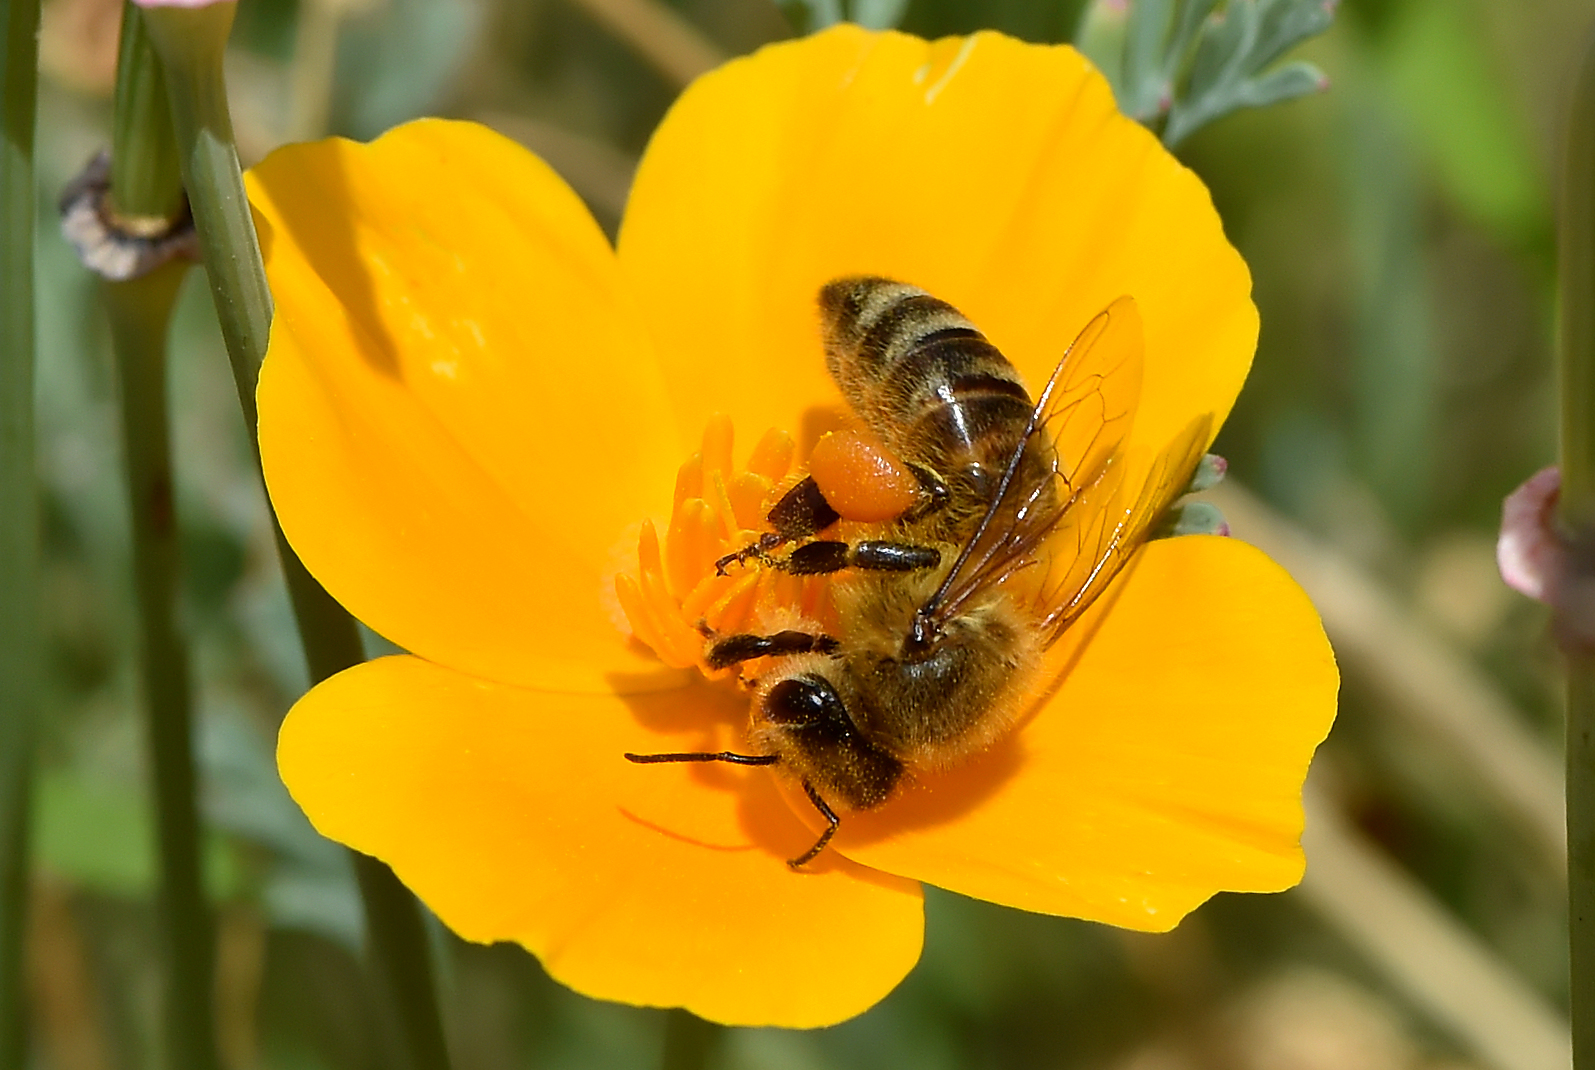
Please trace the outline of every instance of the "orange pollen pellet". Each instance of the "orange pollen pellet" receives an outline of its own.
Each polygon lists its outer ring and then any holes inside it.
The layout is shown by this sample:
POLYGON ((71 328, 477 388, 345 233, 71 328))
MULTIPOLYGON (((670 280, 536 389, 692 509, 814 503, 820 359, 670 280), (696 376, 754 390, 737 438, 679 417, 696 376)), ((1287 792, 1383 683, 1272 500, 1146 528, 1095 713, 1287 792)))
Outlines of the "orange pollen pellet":
POLYGON ((919 484, 913 473, 874 436, 862 431, 838 431, 823 436, 815 446, 810 462, 810 473, 826 500, 843 519, 867 523, 878 523, 894 519, 904 514, 918 500, 919 484))

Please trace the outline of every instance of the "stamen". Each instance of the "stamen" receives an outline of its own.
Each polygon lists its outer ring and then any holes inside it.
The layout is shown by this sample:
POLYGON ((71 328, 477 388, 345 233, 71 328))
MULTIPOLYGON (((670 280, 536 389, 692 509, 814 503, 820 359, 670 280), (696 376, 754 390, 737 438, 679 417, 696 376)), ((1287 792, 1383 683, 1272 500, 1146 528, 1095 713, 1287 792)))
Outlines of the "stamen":
MULTIPOLYGON (((705 499, 711 506, 719 526, 719 533, 722 539, 730 540, 744 527, 738 521, 728 493, 726 484, 729 473, 716 471, 707 480, 705 499)), ((756 521, 753 527, 758 526, 756 521)))
POLYGON ((673 508, 679 510, 685 501, 702 497, 703 481, 703 458, 701 453, 695 453, 679 468, 674 493, 673 508))
POLYGON ((697 667, 708 676, 724 677, 734 670, 710 670, 704 661, 708 634, 777 631, 805 622, 818 627, 832 614, 828 577, 797 577, 752 562, 719 576, 713 562, 750 544, 770 530, 765 515, 791 483, 795 444, 791 436, 780 430, 769 430, 754 448, 744 471, 733 469, 733 436, 730 421, 716 416, 706 427, 699 450, 686 459, 677 472, 671 518, 663 539, 653 522, 644 522, 639 535, 636 573, 616 577, 617 597, 637 639, 651 647, 663 662, 676 667, 697 667))
POLYGON ((661 645, 654 650, 664 662, 675 667, 688 667, 696 664, 701 655, 701 639, 682 617, 677 602, 669 595, 661 574, 645 571, 640 574, 640 585, 654 620, 657 624, 661 645))
POLYGON ((759 473, 748 471, 734 476, 725 490, 737 528, 745 530, 756 530, 760 525, 773 489, 773 482, 759 473))
POLYGON ((761 476, 773 484, 782 480, 790 471, 795 452, 796 444, 790 435, 779 429, 773 428, 767 431, 753 450, 747 465, 747 472, 761 476))
POLYGON ((728 417, 718 414, 710 418, 703 435, 701 454, 703 461, 703 470, 706 478, 713 473, 726 474, 732 472, 733 427, 728 417))
POLYGON ((705 621, 716 633, 727 633, 748 631, 759 591, 760 576, 750 573, 732 581, 729 590, 706 610, 703 615, 705 621))
POLYGON ((719 524, 709 504, 700 497, 686 500, 675 512, 666 544, 666 567, 672 593, 680 600, 684 600, 698 584, 707 572, 713 572, 713 563, 723 552, 720 548, 726 544, 719 530, 719 524))
POLYGON ((651 605, 643 593, 636 578, 625 574, 616 576, 616 594, 636 638, 658 653, 664 646, 662 630, 653 615, 651 605))

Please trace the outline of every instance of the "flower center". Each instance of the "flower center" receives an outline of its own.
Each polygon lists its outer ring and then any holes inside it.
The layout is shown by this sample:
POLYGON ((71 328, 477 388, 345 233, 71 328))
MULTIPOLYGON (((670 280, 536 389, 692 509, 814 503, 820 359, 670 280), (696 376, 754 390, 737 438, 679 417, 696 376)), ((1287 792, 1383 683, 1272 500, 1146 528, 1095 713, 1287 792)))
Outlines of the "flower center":
POLYGON ((677 668, 698 667, 707 677, 726 677, 731 670, 711 670, 703 659, 711 637, 751 632, 764 634, 791 628, 824 632, 833 617, 828 576, 799 576, 773 569, 732 563, 722 574, 715 562, 757 541, 761 534, 772 530, 765 517, 774 503, 804 472, 794 466, 796 449, 793 437, 778 429, 768 430, 755 446, 743 470, 737 472, 732 463, 733 428, 728 418, 715 416, 705 429, 700 450, 691 455, 678 470, 669 527, 662 540, 652 521, 644 521, 639 539, 637 573, 617 575, 615 591, 636 637, 651 648, 663 662, 677 668))

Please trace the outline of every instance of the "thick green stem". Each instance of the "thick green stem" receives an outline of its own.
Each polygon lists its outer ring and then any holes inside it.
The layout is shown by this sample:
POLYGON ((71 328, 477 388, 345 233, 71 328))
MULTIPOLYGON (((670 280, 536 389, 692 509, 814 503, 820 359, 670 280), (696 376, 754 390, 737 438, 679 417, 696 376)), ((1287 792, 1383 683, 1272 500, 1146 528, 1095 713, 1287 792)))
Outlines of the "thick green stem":
MULTIPOLYGON (((186 186, 212 294, 233 369, 240 404, 253 439, 257 428, 255 389, 268 341, 273 306, 235 149, 221 61, 236 6, 230 2, 196 8, 161 7, 145 9, 146 22, 164 65, 186 186)), ((447 1070, 448 1060, 420 907, 385 864, 357 855, 356 861, 367 918, 369 955, 378 990, 387 1005, 384 1017, 403 1034, 398 1056, 410 1070, 447 1070)), ((277 527, 277 542, 312 681, 318 682, 363 660, 364 654, 356 623, 306 570, 277 527)))
POLYGON ((223 56, 236 5, 218 2, 201 8, 146 8, 146 23, 164 66, 183 177, 200 242, 207 277, 248 424, 252 430, 257 420, 253 386, 266 350, 273 307, 235 149, 222 68, 223 56))
MULTIPOLYGON (((179 625, 181 576, 168 405, 167 352, 170 320, 188 264, 175 260, 138 277, 104 283, 102 294, 109 320, 119 395, 125 478, 129 496, 137 628, 136 639, 157 831, 161 949, 165 976, 164 1010, 167 1059, 173 1070, 220 1070, 214 1014, 215 921, 203 887, 191 682, 186 648, 179 625)), ((165 235, 183 214, 183 192, 161 65, 148 38, 139 9, 128 2, 124 6, 115 108, 110 198, 120 228, 145 238, 165 235)))
POLYGON ((30 791, 40 649, 37 580, 39 558, 33 415, 35 328, 33 269, 35 205, 34 153, 38 0, 0 0, 0 213, 0 1070, 21 1070, 27 1055, 24 980, 30 791))
MULTIPOLYGON (((137 647, 155 807, 156 849, 160 863, 161 955, 166 973, 166 1053, 173 1070, 220 1070, 215 1033, 215 922, 204 891, 193 722, 193 692, 179 620, 180 567, 172 467, 171 423, 166 404, 166 341, 187 263, 173 262, 131 280, 104 282, 104 297, 121 406, 121 441, 132 529, 132 573, 137 609, 137 647)), ((110 198, 121 226, 143 236, 163 235, 182 212, 183 193, 161 67, 136 6, 124 2, 116 80, 110 198)))
POLYGON ((442 1070, 449 1065, 442 1028, 436 1017, 437 995, 430 967, 430 948, 424 921, 414 898, 383 862, 358 852, 352 853, 367 920, 370 957, 374 982, 379 986, 379 1021, 388 1037, 400 1037, 400 1044, 388 1044, 389 1061, 412 1070, 442 1070), (401 1020, 405 1014, 426 1014, 429 1020, 418 1023, 401 1020))
MULTIPOLYGON (((1592 41, 1578 72, 1567 144, 1559 226, 1560 324, 1559 388, 1561 399, 1561 490, 1558 519, 1575 554, 1585 561, 1595 549, 1595 45, 1592 41)), ((1595 653, 1569 647, 1568 662, 1567 714, 1567 796, 1571 1001, 1574 1065, 1577 1070, 1595 1070, 1595 653)))
POLYGON ((112 202, 123 226, 130 226, 142 236, 162 233, 185 209, 181 177, 162 67, 154 52, 139 7, 127 0, 123 4, 113 125, 111 175, 112 202))
POLYGON ((214 1013, 214 934, 212 913, 202 885, 201 839, 196 797, 191 690, 187 654, 178 626, 179 538, 175 514, 167 400, 166 343, 171 312, 187 265, 172 262, 141 278, 104 285, 119 387, 125 472, 130 498, 139 655, 157 825, 162 944, 166 970, 165 1039, 170 1065, 177 1070, 218 1070, 214 1013))

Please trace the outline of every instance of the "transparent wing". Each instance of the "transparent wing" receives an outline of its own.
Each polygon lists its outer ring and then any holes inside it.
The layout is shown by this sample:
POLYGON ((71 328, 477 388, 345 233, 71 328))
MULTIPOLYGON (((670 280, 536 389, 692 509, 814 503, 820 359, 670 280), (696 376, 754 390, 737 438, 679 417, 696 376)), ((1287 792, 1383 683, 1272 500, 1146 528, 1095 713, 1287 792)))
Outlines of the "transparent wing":
POLYGON ((1141 391, 1143 352, 1142 324, 1133 298, 1122 296, 1092 320, 1067 350, 1040 393, 1026 433, 1006 467, 999 490, 938 591, 919 612, 921 620, 932 623, 948 620, 976 593, 1035 563, 1034 552, 1073 510, 1073 502, 1113 471, 1112 460, 1130 429, 1141 391))
POLYGON ((1129 482, 1129 466, 1117 457, 1069 504, 1047 543, 1046 561, 1048 573, 1039 584, 1036 604, 1040 623, 1049 646, 1107 587, 1147 537, 1148 532, 1174 500, 1186 490, 1207 445, 1212 423, 1210 415, 1193 420, 1156 460, 1143 482, 1129 482))

